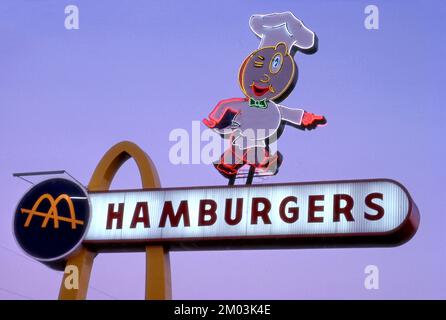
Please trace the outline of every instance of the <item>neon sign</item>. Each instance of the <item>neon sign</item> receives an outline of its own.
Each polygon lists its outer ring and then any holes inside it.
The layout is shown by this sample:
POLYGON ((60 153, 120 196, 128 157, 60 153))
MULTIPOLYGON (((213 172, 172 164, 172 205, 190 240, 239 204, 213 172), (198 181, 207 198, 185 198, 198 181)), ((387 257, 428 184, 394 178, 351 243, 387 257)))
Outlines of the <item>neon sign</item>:
POLYGON ((282 162, 282 156, 279 151, 272 154, 269 146, 276 141, 283 131, 285 125, 290 125, 303 130, 310 130, 326 123, 325 117, 308 112, 302 109, 290 108, 280 104, 292 91, 297 81, 297 67, 293 57, 296 52, 313 53, 317 51, 317 36, 290 12, 262 15, 253 15, 249 23, 252 31, 261 39, 259 48, 246 57, 239 70, 239 81, 240 87, 245 97, 228 99, 220 101, 203 123, 231 141, 231 146, 214 165, 217 170, 233 184, 240 168, 246 165, 250 166, 252 173, 260 172, 272 175, 276 174, 282 162))

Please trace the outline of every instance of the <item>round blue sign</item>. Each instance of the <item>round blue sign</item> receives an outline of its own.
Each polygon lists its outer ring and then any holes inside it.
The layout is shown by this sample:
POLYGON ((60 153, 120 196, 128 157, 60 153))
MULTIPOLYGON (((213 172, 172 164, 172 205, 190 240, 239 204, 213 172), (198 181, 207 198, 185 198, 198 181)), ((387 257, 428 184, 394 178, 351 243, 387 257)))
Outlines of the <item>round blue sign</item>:
POLYGON ((90 216, 90 206, 88 196, 84 188, 71 180, 60 178, 55 178, 38 183, 29 190, 20 201, 16 209, 14 220, 14 234, 18 243, 27 254, 42 262, 53 262, 62 261, 80 245, 86 233, 90 216))

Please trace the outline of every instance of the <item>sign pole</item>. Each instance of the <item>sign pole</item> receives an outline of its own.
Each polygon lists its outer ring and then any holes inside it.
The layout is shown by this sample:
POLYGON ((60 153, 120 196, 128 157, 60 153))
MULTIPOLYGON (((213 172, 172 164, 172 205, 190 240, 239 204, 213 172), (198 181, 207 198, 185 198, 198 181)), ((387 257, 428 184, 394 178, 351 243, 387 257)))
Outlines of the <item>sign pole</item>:
MULTIPOLYGON (((133 158, 137 165, 140 175, 143 188, 160 188, 160 183, 157 171, 150 157, 140 148, 134 143, 127 141, 123 141, 112 147, 103 157, 97 166, 92 176, 88 187, 88 191, 108 191, 115 175, 119 169, 128 159, 133 158)), ((146 291, 145 295, 146 299, 171 299, 170 268, 169 254, 167 248, 160 246, 146 246, 146 291)), ((65 285, 65 280, 69 274, 64 274, 62 281, 59 295, 59 299, 64 300, 74 299, 76 300, 85 299, 87 294, 89 281, 94 259, 96 254, 83 246, 79 253, 68 259, 67 265, 73 265, 77 266, 79 273, 79 284, 78 289, 68 289, 65 285)))
POLYGON ((170 265, 169 252, 165 247, 157 245, 158 246, 146 246, 146 289, 145 300, 171 300, 171 280, 170 265))
POLYGON ((69 258, 67 262, 67 266, 70 265, 77 267, 78 273, 78 288, 67 288, 66 283, 70 280, 66 278, 71 275, 68 273, 64 273, 60 289, 59 296, 59 300, 85 300, 87 295, 88 287, 89 282, 94 259, 97 254, 83 247, 75 255, 69 258))

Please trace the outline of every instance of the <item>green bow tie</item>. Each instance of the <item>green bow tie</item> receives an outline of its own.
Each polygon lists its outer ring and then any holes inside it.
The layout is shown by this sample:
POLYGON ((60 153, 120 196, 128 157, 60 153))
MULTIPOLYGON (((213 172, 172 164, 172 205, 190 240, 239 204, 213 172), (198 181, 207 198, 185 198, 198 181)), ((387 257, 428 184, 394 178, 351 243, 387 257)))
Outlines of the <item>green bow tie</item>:
POLYGON ((250 98, 249 102, 249 106, 258 108, 265 109, 268 107, 268 100, 266 99, 260 100, 256 100, 252 98, 250 98))

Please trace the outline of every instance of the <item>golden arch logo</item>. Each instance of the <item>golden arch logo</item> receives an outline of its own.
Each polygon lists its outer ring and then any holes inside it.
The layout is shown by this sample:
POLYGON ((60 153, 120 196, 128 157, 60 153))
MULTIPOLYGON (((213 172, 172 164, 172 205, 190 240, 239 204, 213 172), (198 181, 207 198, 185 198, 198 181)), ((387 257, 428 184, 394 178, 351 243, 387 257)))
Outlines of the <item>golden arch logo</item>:
POLYGON ((15 238, 22 249, 29 255, 55 269, 63 269, 66 258, 80 247, 87 230, 90 219, 90 204, 87 192, 83 186, 72 180, 58 177, 39 182, 28 190, 19 202, 16 208, 13 222, 15 238))
POLYGON ((55 229, 59 229, 59 221, 71 223, 71 229, 76 229, 77 225, 83 225, 84 222, 76 219, 76 215, 73 203, 71 198, 66 194, 61 194, 55 199, 50 194, 46 193, 39 197, 32 207, 32 209, 21 208, 21 213, 28 214, 28 216, 23 226, 28 228, 34 216, 44 217, 40 228, 46 228, 50 220, 53 220, 53 224, 55 229), (68 206, 69 210, 70 217, 63 216, 59 215, 57 205, 64 199, 68 206), (46 213, 38 211, 39 207, 44 200, 47 200, 50 204, 49 210, 46 213))

